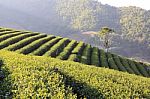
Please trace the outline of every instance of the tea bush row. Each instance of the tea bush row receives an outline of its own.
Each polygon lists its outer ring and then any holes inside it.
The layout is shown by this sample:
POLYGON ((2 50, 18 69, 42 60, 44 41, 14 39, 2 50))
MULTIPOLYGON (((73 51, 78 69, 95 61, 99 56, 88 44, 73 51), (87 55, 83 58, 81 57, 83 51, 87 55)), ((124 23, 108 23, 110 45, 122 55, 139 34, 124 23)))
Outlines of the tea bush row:
POLYGON ((85 64, 89 64, 90 66, 91 62, 91 58, 92 60, 91 55, 92 48, 90 44, 87 44, 83 51, 82 55, 81 60, 80 62, 85 64))
POLYGON ((29 54, 30 53, 41 46, 42 45, 52 39, 52 36, 46 36, 45 34, 45 37, 39 39, 31 43, 26 46, 23 47, 23 48, 16 50, 18 53, 29 54))
POLYGON ((65 60, 68 59, 69 55, 70 55, 72 50, 74 49, 77 44, 77 41, 73 40, 71 40, 71 41, 64 49, 57 57, 59 59, 65 60))
POLYGON ((84 50, 85 44, 83 42, 79 42, 77 46, 73 49, 68 59, 68 60, 73 61, 79 62, 82 54, 83 48, 84 50))
POLYGON ((7 39, 2 42, 0 42, 0 49, 1 49, 15 43, 19 42, 21 40, 26 39, 24 38, 29 37, 34 35, 36 34, 30 33, 24 33, 17 36, 13 37, 7 39))
POLYGON ((70 42, 68 38, 64 38, 61 40, 56 44, 50 48, 51 49, 47 51, 44 55, 44 56, 48 56, 55 57, 62 51, 63 51, 63 50, 68 43, 70 42))
POLYGON ((29 44, 34 41, 44 37, 46 36, 41 34, 40 35, 36 34, 36 35, 26 38, 16 43, 5 48, 7 50, 14 51, 23 47, 29 44))
POLYGON ((42 45, 37 49, 36 49, 29 55, 37 55, 41 56, 45 53, 55 44, 60 40, 63 39, 61 37, 58 37, 54 38, 51 40, 42 45))
POLYGON ((99 49, 97 47, 93 47, 92 49, 91 60, 91 64, 93 65, 100 66, 99 55, 99 49))

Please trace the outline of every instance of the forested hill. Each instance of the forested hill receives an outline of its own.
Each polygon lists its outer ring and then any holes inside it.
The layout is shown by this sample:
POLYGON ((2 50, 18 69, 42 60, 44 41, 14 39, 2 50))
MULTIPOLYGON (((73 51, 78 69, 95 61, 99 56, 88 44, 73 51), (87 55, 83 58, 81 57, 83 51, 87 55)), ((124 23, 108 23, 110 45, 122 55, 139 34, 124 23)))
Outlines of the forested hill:
MULTIPOLYGON (((70 1, 66 3, 64 2, 67 0, 60 0, 60 1, 57 7, 59 8, 58 12, 61 17, 63 17, 64 20, 69 23, 68 25, 73 29, 78 30, 82 32, 93 31, 99 31, 101 27, 107 26, 114 29, 116 32, 114 36, 113 34, 113 42, 112 46, 111 51, 124 55, 128 57, 133 57, 141 60, 147 59, 145 60, 150 61, 150 51, 149 53, 150 47, 150 11, 145 10, 141 8, 132 6, 128 7, 121 7, 119 8, 108 5, 104 5, 99 2, 90 0, 82 0, 70 1), (69 11, 66 9, 69 8, 69 11)), ((87 36, 87 39, 84 34, 82 37, 80 33, 76 35, 76 39, 80 38, 81 37, 85 42, 90 43, 96 46, 101 46, 101 45, 98 40, 98 38, 92 37, 87 36)), ((75 39, 74 33, 73 35, 69 36, 75 39)))
POLYGON ((125 7, 119 8, 108 5, 104 5, 94 0, 37 0, 39 1, 32 0, 28 0, 24 1, 16 0, 10 1, 12 0, 7 0, 3 1, 0 1, 0 5, 6 6, 2 8, 1 7, 2 12, 7 12, 7 14, 1 14, 0 17, 4 18, 0 20, 4 22, 0 24, 0 25, 5 27, 10 26, 23 27, 23 29, 42 32, 51 33, 65 37, 67 37, 78 40, 83 40, 84 42, 92 44, 94 46, 101 46, 98 41, 95 37, 91 37, 83 35, 82 36, 82 32, 93 31, 99 31, 101 27, 106 26, 113 28, 116 32, 116 33, 113 38, 113 43, 111 49, 111 51, 125 56, 130 57, 136 58, 142 60, 150 61, 150 51, 149 53, 150 47, 150 11, 145 10, 138 7, 125 7), (21 15, 27 15, 28 17, 29 18, 25 18, 21 15), (8 20, 9 16, 13 16, 8 20), (8 6, 9 10, 5 9, 8 6), (17 15, 17 17, 13 17, 16 15, 17 15), (18 19, 21 21, 16 21, 18 19))

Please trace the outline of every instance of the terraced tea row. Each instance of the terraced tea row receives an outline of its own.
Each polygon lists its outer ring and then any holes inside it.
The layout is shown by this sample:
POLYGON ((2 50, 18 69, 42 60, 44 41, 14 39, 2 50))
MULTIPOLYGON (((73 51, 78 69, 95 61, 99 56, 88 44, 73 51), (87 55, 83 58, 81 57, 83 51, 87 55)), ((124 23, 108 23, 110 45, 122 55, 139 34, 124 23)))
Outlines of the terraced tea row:
POLYGON ((25 31, 12 30, 12 31, 9 29, 0 28, 0 49, 4 49, 12 51, 15 51, 19 53, 27 54, 32 55, 45 56, 49 57, 49 56, 57 58, 64 60, 68 60, 72 61, 79 62, 90 65, 94 65, 99 67, 103 67, 113 69, 120 71, 127 72, 132 74, 141 75, 147 77, 149 77, 150 75, 150 67, 144 64, 130 60, 129 59, 118 56, 111 53, 107 53, 95 47, 91 47, 91 45, 83 43, 84 42, 78 42, 74 40, 69 40, 68 38, 56 37, 52 35, 40 34, 40 33, 25 31))

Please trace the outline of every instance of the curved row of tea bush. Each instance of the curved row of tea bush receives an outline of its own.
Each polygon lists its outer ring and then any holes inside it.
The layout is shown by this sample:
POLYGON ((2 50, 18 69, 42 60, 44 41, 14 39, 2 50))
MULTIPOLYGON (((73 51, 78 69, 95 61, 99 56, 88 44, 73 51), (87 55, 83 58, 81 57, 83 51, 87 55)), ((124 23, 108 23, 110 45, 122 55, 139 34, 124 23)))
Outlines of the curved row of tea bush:
POLYGON ((127 72, 126 68, 124 67, 120 60, 119 56, 112 54, 112 56, 114 60, 114 61, 118 67, 119 70, 122 71, 127 72))
POLYGON ((50 48, 51 49, 47 51, 43 56, 49 56, 56 57, 61 51, 62 53, 62 51, 69 42, 70 42, 68 38, 64 38, 62 39, 56 44, 50 48))
POLYGON ((107 59, 109 67, 109 68, 117 70, 119 70, 113 58, 111 53, 106 53, 107 55, 107 59))
POLYGON ((77 45, 77 41, 73 40, 71 40, 71 41, 63 50, 57 57, 58 58, 63 60, 67 60, 68 58, 71 53, 71 52, 75 47, 77 45))
POLYGON ((20 32, 18 31, 3 31, 5 32, 0 32, 0 36, 13 33, 20 32))
POLYGON ((142 74, 147 77, 149 77, 150 74, 148 74, 149 72, 147 72, 147 71, 144 65, 141 64, 137 62, 135 62, 136 65, 138 69, 141 73, 142 74))
POLYGON ((93 47, 91 55, 91 64, 93 65, 100 66, 100 62, 99 59, 100 61, 99 56, 99 49, 95 47, 93 47))
POLYGON ((79 62, 90 65, 91 63, 91 54, 92 48, 90 44, 87 44, 83 51, 81 59, 81 61, 79 62))
POLYGON ((18 35, 23 34, 22 32, 18 32, 10 33, 9 31, 9 34, 1 35, 0 38, 0 42, 7 39, 18 35))
POLYGON ((13 31, 14 31, 14 29, 6 28, 1 27, 0 30, 0 32, 13 31))
POLYGON ((139 76, 108 69, 104 68, 101 68, 93 66, 86 65, 70 61, 62 61, 58 59, 56 59, 45 57, 27 56, 15 53, 2 50, 0 52, 0 56, 3 60, 4 61, 4 65, 2 67, 3 70, 5 70, 5 77, 3 81, 1 81, 0 92, 1 97, 8 98, 40 98, 63 99, 78 99, 82 98, 93 99, 144 99, 142 98, 148 99, 150 96, 150 79, 148 78, 143 77, 139 76))
POLYGON ((29 54, 30 53, 41 46, 43 44, 47 42, 53 38, 53 36, 49 36, 45 35, 45 36, 35 41, 34 41, 26 46, 25 46, 22 48, 17 50, 17 52, 25 54, 29 54))
POLYGON ((26 38, 27 37, 34 36, 36 34, 30 33, 24 33, 17 36, 13 37, 7 39, 2 42, 0 42, 0 49, 1 49, 8 46, 18 42, 19 41, 26 38))
POLYGON ((120 58, 120 60, 121 62, 128 72, 133 74, 135 72, 130 68, 130 64, 129 66, 127 59, 120 58))
POLYGON ((36 34, 36 35, 26 38, 16 43, 5 48, 7 50, 14 51, 23 47, 29 44, 34 41, 39 39, 43 37, 45 37, 45 35, 40 34, 36 34))
POLYGON ((68 60, 73 61, 79 62, 82 54, 83 48, 84 50, 85 44, 83 42, 79 42, 77 45, 72 51, 68 59, 68 60))
POLYGON ((132 68, 134 70, 135 74, 140 75, 141 75, 141 74, 134 61, 132 61, 128 59, 128 62, 129 64, 132 68))
POLYGON ((99 50, 100 54, 100 62, 102 67, 105 66, 103 67, 109 68, 107 60, 106 52, 105 54, 104 50, 99 50))
POLYGON ((47 52, 50 48, 60 40, 63 39, 61 37, 57 37, 53 39, 42 45, 37 49, 35 50, 31 53, 29 54, 32 55, 39 55, 40 56, 47 52))
POLYGON ((33 55, 44 56, 49 56, 58 58, 63 60, 67 60, 79 62, 90 65, 95 65, 100 67, 104 67, 121 71, 126 72, 133 74, 141 75, 143 76, 150 77, 150 70, 147 65, 136 62, 123 57, 118 56, 114 54, 104 52, 104 50, 101 50, 95 47, 91 47, 91 46, 82 42, 78 42, 74 40, 65 40, 66 38, 63 39, 62 37, 57 37, 50 35, 49 34, 50 38, 46 36, 48 36, 49 35, 42 34, 37 33, 37 32, 21 31, 5 29, 0 29, 1 30, 3 30, 0 34, 6 32, 10 32, 3 35, 0 35, 0 40, 2 40, 1 44, 0 42, 0 46, 1 50, 3 48, 8 50, 15 51, 20 53, 33 55), (29 37, 27 36, 22 36, 25 35, 30 35, 29 37))

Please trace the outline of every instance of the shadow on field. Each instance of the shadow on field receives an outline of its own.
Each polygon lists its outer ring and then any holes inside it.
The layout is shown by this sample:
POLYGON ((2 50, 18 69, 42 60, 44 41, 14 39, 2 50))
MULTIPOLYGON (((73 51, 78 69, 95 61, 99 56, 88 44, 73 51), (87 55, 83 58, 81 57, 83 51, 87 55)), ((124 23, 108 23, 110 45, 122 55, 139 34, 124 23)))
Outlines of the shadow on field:
POLYGON ((72 89, 72 92, 77 95, 77 99, 85 99, 83 98, 90 99, 104 99, 104 97, 97 89, 93 88, 85 83, 84 83, 80 81, 75 80, 74 78, 68 75, 67 75, 61 71, 57 68, 53 68, 52 71, 56 72, 63 76, 64 78, 65 85, 66 89, 69 87, 73 88, 72 89))
POLYGON ((12 97, 11 89, 12 89, 11 83, 11 79, 9 79, 8 74, 9 76, 9 72, 8 69, 3 66, 5 65, 2 59, 0 59, 0 99, 11 99, 12 97))

